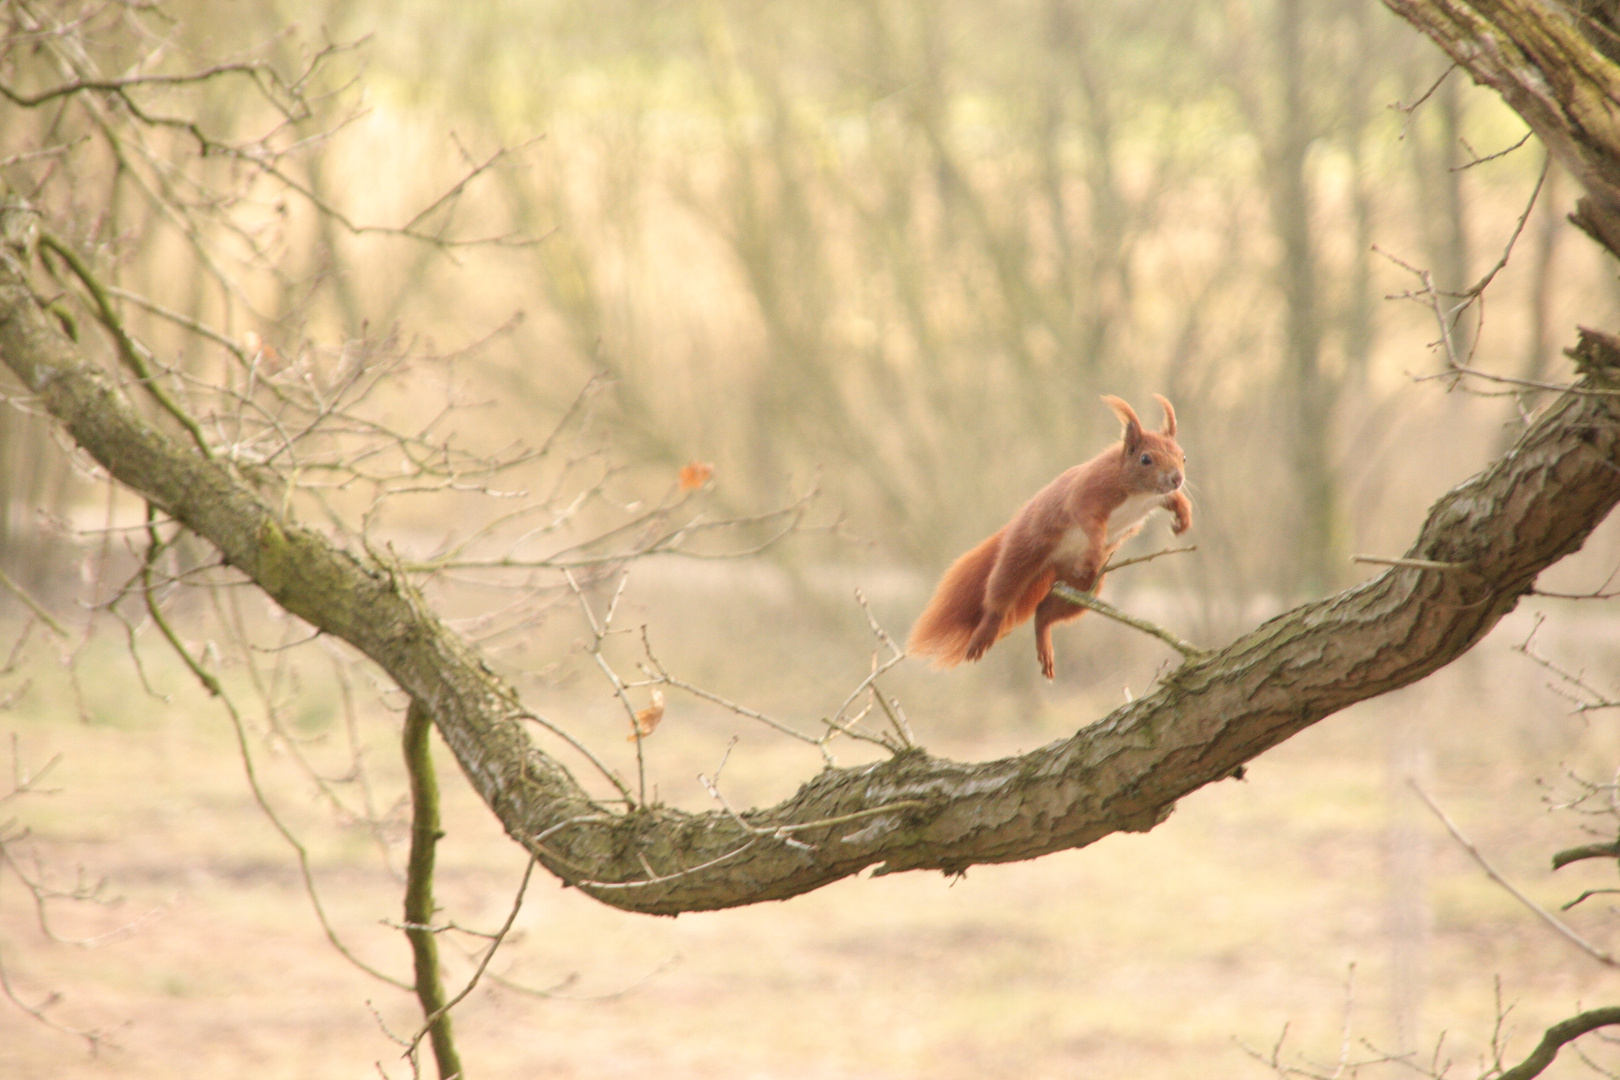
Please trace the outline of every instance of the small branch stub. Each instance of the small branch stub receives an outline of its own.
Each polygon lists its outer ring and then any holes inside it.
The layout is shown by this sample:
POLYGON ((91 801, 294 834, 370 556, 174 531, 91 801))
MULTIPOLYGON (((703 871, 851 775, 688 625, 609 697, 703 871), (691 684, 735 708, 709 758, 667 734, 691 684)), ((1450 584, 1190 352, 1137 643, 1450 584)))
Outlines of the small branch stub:
POLYGON ((1552 856, 1552 867, 1556 870, 1577 861, 1596 858, 1620 858, 1620 842, 1612 843, 1587 845, 1559 851, 1552 856))
POLYGON ((1466 564, 1406 557, 1396 558, 1363 555, 1352 555, 1350 561, 1356 563, 1441 572, 1470 572, 1466 564))

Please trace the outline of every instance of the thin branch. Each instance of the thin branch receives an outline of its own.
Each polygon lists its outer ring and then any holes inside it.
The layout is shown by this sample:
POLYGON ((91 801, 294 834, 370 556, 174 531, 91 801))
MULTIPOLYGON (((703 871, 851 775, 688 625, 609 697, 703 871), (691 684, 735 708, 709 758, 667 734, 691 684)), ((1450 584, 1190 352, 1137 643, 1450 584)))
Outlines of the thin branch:
POLYGON ((61 1023, 49 1016, 46 1012, 61 999, 59 993, 51 993, 38 1005, 29 1004, 21 999, 12 985, 9 973, 4 963, 3 955, 0 955, 0 992, 18 1008, 40 1023, 57 1031, 83 1039, 92 1055, 97 1053, 107 1038, 106 1032, 96 1029, 82 1029, 61 1023))
MULTIPOLYGON (((328 918, 316 889, 307 849, 285 824, 273 808, 259 782, 252 757, 245 726, 234 702, 214 675, 201 665, 181 641, 158 606, 151 576, 151 563, 147 562, 142 572, 146 605, 155 625, 176 654, 212 697, 220 701, 231 720, 245 774, 256 803, 275 829, 295 852, 305 890, 328 941, 343 956, 359 969, 379 980, 404 990, 411 990, 412 986, 371 966, 360 959, 341 941, 328 918)), ((155 520, 149 507, 149 527, 153 549, 160 546, 155 531, 155 520)))
POLYGON ((646 801, 646 775, 643 739, 637 737, 640 731, 634 704, 629 700, 624 683, 602 654, 602 642, 611 630, 611 622, 621 596, 628 582, 628 572, 621 573, 617 587, 606 611, 599 622, 572 572, 564 571, 565 579, 576 597, 593 633, 593 639, 589 652, 596 664, 605 675, 628 716, 631 735, 635 745, 638 776, 637 802, 644 805, 646 801))
POLYGON ((1407 782, 1441 822, 1452 836, 1485 872, 1493 880, 1556 932, 1595 960, 1607 966, 1620 967, 1620 961, 1609 953, 1588 941, 1565 923, 1521 891, 1498 871, 1470 840, 1466 838, 1452 820, 1414 779, 1407 782))
POLYGON ((1456 172, 1464 171, 1474 167, 1509 155, 1521 148, 1534 136, 1533 130, 1528 130, 1521 138, 1511 145, 1499 151, 1480 157, 1464 140, 1463 145, 1474 155, 1472 159, 1464 164, 1450 167, 1449 171, 1456 172))
POLYGON ((1620 893, 1620 889, 1614 888, 1598 888, 1585 890, 1575 898, 1559 906, 1561 911, 1569 911, 1594 895, 1611 895, 1620 893))
POLYGON ((245 366, 250 363, 248 351, 224 334, 197 319, 157 303, 139 293, 111 285, 103 285, 107 294, 138 306, 197 335, 213 341, 228 350, 245 366))
POLYGON ((451 569, 546 569, 566 571, 618 566, 649 555, 672 555, 703 560, 743 558, 763 553, 799 530, 802 519, 819 492, 812 490, 790 505, 758 514, 710 521, 694 520, 645 537, 626 549, 601 555, 566 558, 570 553, 609 542, 619 536, 667 519, 685 500, 655 508, 608 531, 541 558, 502 557, 477 559, 431 559, 403 564, 409 572, 434 572, 451 569), (682 542, 697 534, 771 523, 781 521, 763 540, 746 547, 719 552, 694 551, 681 546, 682 542))
POLYGON ((1441 74, 1427 90, 1419 97, 1409 104, 1397 102, 1391 104, 1389 108, 1411 115, 1434 94, 1458 66, 1456 63, 1452 63, 1441 74))
MULTIPOLYGON (((1470 299, 1480 297, 1500 271, 1505 268, 1533 210, 1545 183, 1553 158, 1549 155, 1544 158, 1538 178, 1530 196, 1501 255, 1495 265, 1490 269, 1462 295, 1470 299)), ((1529 132, 1524 138, 1529 138, 1529 132)))
POLYGON ((188 433, 204 457, 212 459, 213 452, 196 420, 170 395, 152 372, 140 347, 125 329, 113 308, 105 290, 86 262, 68 245, 46 231, 40 235, 40 246, 57 254, 65 262, 89 292, 96 305, 99 319, 113 336, 120 356, 150 394, 188 433))
POLYGON ((1197 545, 1188 545, 1182 547, 1168 548, 1158 551, 1117 561, 1111 561, 1099 572, 1099 576, 1115 572, 1131 566, 1152 561, 1164 556, 1182 553, 1188 553, 1198 551, 1197 545))
POLYGON ((1461 563, 1411 558, 1393 558, 1355 554, 1350 557, 1350 562, 1357 563, 1443 572, 1469 572, 1469 567, 1461 563))
POLYGON ((520 714, 520 718, 538 724, 563 740, 588 759, 604 778, 614 785, 626 802, 633 803, 632 793, 624 781, 583 742, 563 728, 531 712, 526 711, 520 714))
MULTIPOLYGON (((433 883, 436 844, 440 837, 439 798, 429 739, 433 721, 427 708, 413 699, 407 709, 402 736, 402 748, 410 783, 412 823, 404 904, 405 933, 411 945, 415 970, 414 989, 424 1016, 423 1031, 428 1033, 441 1080, 463 1075, 448 1011, 455 1002, 446 1002, 435 936, 429 928, 434 914, 433 883)), ((413 1052, 422 1036, 420 1032, 409 1044, 413 1052)))
POLYGON ((1581 601, 1586 600, 1608 600, 1620 596, 1620 591, 1605 592, 1601 591, 1579 594, 1546 591, 1538 588, 1532 587, 1527 594, 1547 598, 1581 601))
MULTIPOLYGON (((906 659, 906 654, 877 621, 862 590, 856 588, 855 595, 865 614, 869 626, 881 643, 890 650, 890 658, 881 664, 876 663, 876 656, 871 672, 848 695, 833 716, 833 721, 842 721, 852 702, 864 691, 870 688, 875 698, 881 702, 885 701, 875 686, 876 679, 906 659)), ((915 745, 915 739, 903 716, 891 713, 885 702, 884 711, 888 714, 902 747, 911 747, 915 745)))
POLYGON ((1083 607, 1157 638, 1180 653, 1189 661, 1196 661, 1212 655, 1211 651, 1187 642, 1172 632, 1146 620, 1130 615, 1099 599, 1094 594, 1081 592, 1062 582, 1055 582, 1050 591, 1069 602, 1083 607))
POLYGON ((588 891, 610 892, 624 890, 631 890, 663 884, 696 874, 727 862, 751 849, 760 837, 755 836, 739 846, 703 863, 666 875, 655 875, 645 879, 621 882, 587 881, 574 882, 575 887, 588 891))
POLYGON ((565 994, 560 992, 576 984, 580 980, 577 973, 570 973, 548 989, 540 989, 520 984, 494 972, 489 972, 486 977, 501 987, 527 996, 550 1000, 577 1001, 607 1001, 623 997, 679 962, 682 957, 678 954, 672 954, 650 970, 616 989, 594 994, 565 994))
POLYGON ((25 94, 0 83, 0 95, 21 107, 32 108, 63 96, 86 92, 120 93, 132 87, 158 85, 169 86, 184 85, 202 82, 226 73, 244 73, 258 81, 257 76, 274 70, 262 62, 229 62, 181 75, 141 75, 118 79, 88 79, 78 80, 32 94, 25 94))
MULTIPOLYGON (((1566 393, 1571 387, 1537 380, 1498 375, 1476 369, 1471 364, 1473 352, 1466 358, 1459 356, 1454 337, 1454 330, 1463 313, 1476 302, 1482 304, 1485 291, 1500 271, 1505 268, 1535 206, 1546 180, 1552 160, 1550 156, 1544 160, 1536 183, 1497 262, 1469 288, 1459 293, 1446 292, 1436 288, 1430 271, 1415 266, 1375 246, 1373 250, 1419 278, 1422 288, 1393 295, 1388 299, 1411 299, 1430 309, 1440 331, 1439 343, 1445 356, 1445 370, 1421 377, 1416 380, 1467 377, 1517 389, 1531 389, 1566 393), (1458 301, 1448 306, 1442 299, 1458 301)), ((1620 393, 1605 387, 1582 386, 1577 392, 1605 396, 1620 393)))
POLYGON ((645 625, 642 629, 642 638, 648 673, 655 682, 678 689, 710 702, 736 714, 760 722, 784 735, 818 747, 828 759, 828 765, 832 763, 824 742, 766 714, 729 700, 716 693, 686 682, 670 674, 653 652, 645 625))
POLYGON ((13 580, 4 570, 0 568, 0 585, 12 593, 20 600, 53 632, 64 639, 70 636, 69 632, 25 589, 13 580))
MULTIPOLYGON (((18 1008, 40 1023, 55 1030, 84 1039, 90 1052, 96 1054, 106 1037, 99 1029, 81 1029, 59 1022, 47 1014, 48 1010, 62 999, 59 993, 51 993, 37 1005, 24 1001, 13 986, 2 954, 0 954, 0 993, 18 1008)), ((17 734, 11 735, 12 755, 12 784, 10 790, 0 797, 0 805, 24 795, 50 793, 48 789, 39 788, 40 781, 60 762, 60 754, 54 756, 38 769, 30 770, 23 766, 18 750, 17 734)), ((32 894, 41 928, 52 941, 59 940, 46 924, 45 901, 47 892, 41 884, 24 873, 12 855, 9 845, 27 835, 26 830, 6 836, 7 826, 0 826, 0 862, 9 867, 32 894)))

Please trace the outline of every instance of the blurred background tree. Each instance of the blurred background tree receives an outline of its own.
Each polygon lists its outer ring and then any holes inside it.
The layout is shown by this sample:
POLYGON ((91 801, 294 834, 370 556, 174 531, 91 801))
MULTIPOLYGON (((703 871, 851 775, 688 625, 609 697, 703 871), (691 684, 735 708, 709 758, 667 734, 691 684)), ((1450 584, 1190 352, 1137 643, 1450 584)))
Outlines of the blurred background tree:
MULTIPOLYGON (((1433 268, 1440 288, 1458 290, 1470 271, 1468 206, 1516 207, 1541 165, 1532 149, 1466 170, 1464 134, 1486 154, 1512 144, 1523 127, 1496 99, 1446 78, 1421 110, 1394 108, 1420 99, 1446 70, 1444 59, 1376 7, 1301 1, 1197 7, 1155 3, 1108 10, 1056 1, 1009 6, 941 3, 625 7, 621 18, 594 18, 568 6, 514 5, 460 25, 379 39, 376 63, 413 73, 414 107, 431 109, 466 137, 509 141, 544 131, 537 174, 505 173, 517 220, 552 236, 513 275, 543 288, 548 309, 519 332, 524 349, 622 376, 622 408, 645 449, 677 462, 689 447, 723 462, 755 499, 793 475, 823 468, 836 498, 889 558, 935 565, 996 525, 1007 508, 993 493, 1030 490, 1109 436, 1111 421, 1095 394, 1164 391, 1189 413, 1196 490, 1212 493, 1202 591, 1309 595, 1345 581, 1345 555, 1369 534, 1382 493, 1408 498, 1392 464, 1361 452, 1380 442, 1419 324, 1372 315, 1378 296, 1404 287, 1403 274, 1371 251, 1378 228, 1421 239, 1401 257, 1433 268)), ((1532 290, 1524 274, 1496 302, 1516 324, 1532 290)), ((1571 290, 1597 284, 1590 264, 1562 279, 1571 290)), ((1482 344, 1517 359, 1521 335, 1482 344)))
MULTIPOLYGON (((177 10, 177 45, 246 48, 287 22, 367 41, 363 106, 345 138, 310 146, 291 167, 311 192, 360 222, 428 201, 461 169, 436 132, 451 131, 468 160, 539 139, 431 226, 487 221, 547 239, 534 247, 472 254, 461 268, 426 248, 401 260, 378 256, 387 239, 348 231, 304 206, 277 207, 276 293, 233 304, 130 191, 129 169, 97 175, 115 211, 85 218, 96 242, 116 246, 121 282, 196 318, 221 310, 229 333, 255 332, 278 348, 397 325, 448 339, 479 337, 521 310, 525 320, 476 362, 544 426, 594 372, 616 377, 614 437, 639 461, 717 461, 731 505, 751 505, 814 473, 883 560, 932 569, 997 525, 1017 498, 1110 437, 1112 420, 1095 395, 1163 390, 1184 411, 1195 495, 1206 497, 1201 556, 1161 573, 1195 579, 1211 610, 1242 598, 1311 596, 1345 581, 1350 550, 1379 546, 1437 488, 1382 451, 1397 426, 1432 428, 1438 447, 1494 436, 1431 399, 1402 398, 1413 348, 1426 340, 1422 312, 1376 307, 1410 282, 1371 249, 1377 239, 1454 291, 1470 274, 1469 245, 1497 248, 1541 165, 1533 146, 1468 169, 1470 161, 1514 144, 1524 127, 1497 99, 1448 77, 1443 57, 1376 6, 1303 0, 1194 6, 1152 3, 1117 10, 1053 0, 1008 6, 942 2, 644 5, 490 4, 473 13, 424 1, 379 20, 367 4, 344 2, 267 5, 222 24, 211 7, 177 10), (484 281, 474 297, 451 282, 484 281)), ((1545 310, 1608 287, 1584 251, 1552 273, 1543 259, 1513 266, 1492 298, 1504 331, 1479 342, 1482 363, 1548 368, 1545 310)), ((49 469, 8 471, 12 510, 72 498, 49 469)), ((5 451, 15 458, 43 434, 14 418, 5 451)), ((224 90, 207 104, 216 123, 248 106, 224 90)))

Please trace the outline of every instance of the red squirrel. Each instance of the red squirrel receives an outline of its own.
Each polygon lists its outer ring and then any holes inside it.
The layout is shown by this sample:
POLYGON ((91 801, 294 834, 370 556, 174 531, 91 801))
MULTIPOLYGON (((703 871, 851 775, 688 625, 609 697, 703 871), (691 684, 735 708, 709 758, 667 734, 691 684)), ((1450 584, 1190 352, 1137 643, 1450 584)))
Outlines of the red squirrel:
POLYGON ((1166 417, 1160 433, 1145 431, 1131 405, 1116 396, 1101 397, 1123 423, 1122 440, 1090 460, 1066 470, 1028 501, 1006 526, 954 561, 910 633, 908 653, 934 657, 934 667, 947 668, 966 660, 978 660, 998 640, 1034 614, 1037 658, 1048 681, 1055 675, 1051 625, 1081 616, 1086 609, 1049 593, 1056 580, 1082 592, 1094 592, 1102 585, 1102 570, 1114 552, 1141 529, 1151 511, 1162 508, 1174 513, 1173 533, 1180 535, 1191 526, 1191 505, 1183 489, 1185 457, 1176 440, 1176 416, 1169 400, 1154 394, 1166 417))

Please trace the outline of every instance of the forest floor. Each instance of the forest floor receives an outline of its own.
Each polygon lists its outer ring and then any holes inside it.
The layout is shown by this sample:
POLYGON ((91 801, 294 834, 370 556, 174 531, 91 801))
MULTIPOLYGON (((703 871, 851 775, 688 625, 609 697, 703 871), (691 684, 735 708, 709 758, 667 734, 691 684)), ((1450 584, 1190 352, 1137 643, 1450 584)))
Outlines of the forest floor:
MULTIPOLYGON (((1548 809, 1575 789, 1570 772, 1604 782, 1620 760, 1620 741, 1609 713, 1577 715, 1515 646, 1527 636, 1531 615, 1517 614, 1465 659, 1421 685, 1350 709, 1256 760, 1246 774, 1189 796, 1162 827, 1022 864, 975 867, 958 879, 919 873, 847 880, 788 902, 669 919, 620 914, 536 874, 510 936, 481 983, 453 1015, 470 1077, 839 1078, 1267 1077, 1277 1073, 1255 1054, 1327 1076, 1340 1064, 1407 1052, 1420 1069, 1385 1064, 1358 1075, 1474 1077, 1491 1064, 1499 1017, 1505 1062, 1521 1059, 1547 1025, 1584 1008, 1620 1002, 1620 973, 1584 955, 1493 882, 1413 794, 1411 776, 1502 871, 1547 908, 1616 883, 1614 864, 1592 861, 1551 873, 1550 853, 1590 840, 1585 823, 1612 837, 1616 821, 1548 809)), ((31 770, 60 755, 38 793, 13 799, 0 815, 31 835, 8 846, 21 869, 62 889, 101 882, 106 904, 49 901, 49 937, 15 874, 0 875, 0 957, 14 993, 61 1025, 103 1032, 97 1051, 0 999, 0 1076, 25 1080, 193 1076, 275 1078, 409 1076, 393 1036, 413 1032, 413 999, 341 957, 320 929, 292 850, 251 798, 232 727, 218 705, 189 690, 147 697, 126 663, 81 657, 82 715, 41 680, 0 718, 0 750, 31 770)), ((249 723, 258 774, 285 824, 308 843, 315 882, 332 927, 358 959, 400 979, 409 977, 398 917, 402 855, 399 770, 385 738, 366 749, 384 835, 336 819, 275 743, 249 723)), ((456 926, 491 931, 507 917, 525 862, 437 744, 446 809, 437 896, 456 926)), ((929 734, 927 708, 911 715, 930 751, 969 760, 1029 749, 1105 712, 1108 702, 1060 687, 1020 726, 929 734)), ((779 798, 815 768, 814 754, 787 742, 744 738, 724 781, 737 804, 779 798)), ((1568 619, 1546 648, 1596 682, 1620 673, 1620 626, 1568 619)), ((738 717, 704 717, 708 741, 658 743, 666 785, 712 771, 738 717)), ((1615 942, 1615 905, 1598 894, 1567 916, 1600 947, 1615 942)), ((481 939, 451 930, 441 937, 452 987, 468 977, 481 939)), ((1595 1075, 1568 1050, 1547 1076, 1595 1075)), ((917 671, 911 684, 949 686, 959 676, 917 671)), ((1620 1054, 1589 1037, 1590 1054, 1613 1067, 1620 1054)), ((333 739, 339 724, 312 714, 309 728, 333 739)))

